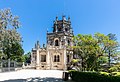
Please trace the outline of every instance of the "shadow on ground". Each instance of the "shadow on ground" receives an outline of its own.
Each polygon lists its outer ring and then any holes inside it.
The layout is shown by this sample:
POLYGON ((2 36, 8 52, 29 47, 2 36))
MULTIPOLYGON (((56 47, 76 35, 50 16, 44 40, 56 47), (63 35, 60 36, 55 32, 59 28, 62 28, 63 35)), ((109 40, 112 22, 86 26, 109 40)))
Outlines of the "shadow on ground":
POLYGON ((52 78, 48 77, 44 78, 36 77, 37 78, 33 78, 21 79, 14 79, 2 81, 3 82, 65 82, 60 78, 52 78))

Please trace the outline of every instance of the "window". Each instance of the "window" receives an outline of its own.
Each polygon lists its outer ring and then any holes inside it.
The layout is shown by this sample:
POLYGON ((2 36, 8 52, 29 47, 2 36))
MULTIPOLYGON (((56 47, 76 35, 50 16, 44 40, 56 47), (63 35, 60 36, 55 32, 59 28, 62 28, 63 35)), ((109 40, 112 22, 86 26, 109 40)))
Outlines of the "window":
POLYGON ((54 58, 54 62, 60 62, 60 56, 59 55, 55 55, 54 58))
POLYGON ((70 62, 69 57, 69 55, 67 55, 67 63, 70 62))
POLYGON ((55 46, 59 46, 59 44, 58 40, 55 40, 55 46))
POLYGON ((70 46, 70 41, 68 39, 68 46, 70 46))
POLYGON ((60 57, 61 56, 57 55, 57 60, 56 58, 57 62, 60 62, 60 57))
POLYGON ((46 62, 46 55, 41 55, 41 62, 46 62))
POLYGON ((56 54, 54 57, 54 62, 56 62, 56 54))
POLYGON ((66 33, 68 30, 66 27, 65 29, 66 33))

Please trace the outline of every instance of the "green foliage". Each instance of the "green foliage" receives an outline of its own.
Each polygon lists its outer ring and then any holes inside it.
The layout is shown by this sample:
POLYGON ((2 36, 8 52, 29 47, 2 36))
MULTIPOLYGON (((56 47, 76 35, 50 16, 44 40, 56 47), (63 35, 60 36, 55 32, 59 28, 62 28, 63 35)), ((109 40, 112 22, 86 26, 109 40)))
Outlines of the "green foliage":
POLYGON ((70 62, 74 63, 78 63, 80 61, 77 59, 72 59, 72 61, 70 62))
POLYGON ((110 68, 109 69, 110 72, 120 72, 120 64, 116 64, 118 65, 115 65, 110 68))
POLYGON ((0 59, 2 55, 2 54, 1 50, 0 53, 0 59))
POLYGON ((78 34, 78 35, 73 37, 73 40, 75 44, 75 46, 73 46, 74 52, 76 54, 81 58, 81 62, 80 60, 82 67, 82 71, 87 71, 85 70, 90 71, 95 70, 97 71, 101 64, 106 63, 108 62, 107 51, 108 53, 109 49, 114 47, 119 44, 117 43, 119 42, 109 39, 111 38, 105 35, 100 33, 96 33, 96 34, 93 35, 95 36, 90 35, 86 35, 78 34))
POLYGON ((108 70, 111 72, 117 71, 118 69, 118 67, 114 67, 116 66, 112 67, 108 70))
POLYGON ((75 54, 79 55, 82 60, 81 63, 82 61, 81 65, 82 63, 82 70, 86 70, 85 69, 87 66, 87 70, 93 70, 91 69, 95 68, 95 63, 97 63, 93 61, 96 60, 96 54, 97 56, 96 51, 96 49, 99 49, 99 46, 95 44, 97 44, 97 40, 96 40, 91 36, 93 35, 83 35, 79 34, 73 38, 74 42, 76 45, 77 46, 73 46, 73 47, 75 54))
POLYGON ((74 71, 70 71, 72 80, 76 82, 120 82, 120 77, 118 76, 110 76, 107 74, 103 74, 96 72, 82 72, 74 71))
POLYGON ((112 75, 116 76, 120 76, 120 72, 112 72, 112 75))
POLYGON ((107 63, 108 59, 108 57, 104 56, 100 56, 98 59, 98 63, 99 61, 101 65, 102 64, 107 63))
POLYGON ((110 32, 107 36, 109 37, 109 40, 113 41, 111 46, 109 46, 107 51, 108 55, 108 64, 110 67, 111 63, 111 59, 113 59, 115 58, 113 57, 119 53, 115 51, 117 50, 119 45, 117 41, 116 35, 111 33, 110 32), (114 43, 113 44, 113 42, 114 42, 114 43))
POLYGON ((18 16, 14 16, 11 11, 10 9, 1 9, 0 12, 0 27, 2 27, 2 29, 8 29, 12 28, 16 29, 20 27, 20 22, 18 21, 19 17, 18 16))
POLYGON ((105 72, 100 72, 100 74, 105 75, 109 75, 111 73, 105 72))
POLYGON ((6 56, 4 57, 7 59, 15 60, 18 61, 18 60, 21 61, 21 57, 24 53, 24 51, 21 46, 21 44, 20 44, 16 42, 17 43, 12 43, 11 46, 6 46, 4 50, 5 51, 3 51, 6 56))
POLYGON ((27 54, 23 55, 24 61, 26 63, 30 63, 31 61, 31 53, 29 51, 27 54))
POLYGON ((20 34, 17 32, 17 30, 20 26, 19 18, 18 16, 14 16, 11 11, 10 9, 2 9, 4 10, 0 10, 0 50, 2 50, 3 54, 2 54, 5 59, 18 60, 20 61, 21 59, 22 54, 23 56, 24 51, 23 51, 21 43, 22 41, 20 34))

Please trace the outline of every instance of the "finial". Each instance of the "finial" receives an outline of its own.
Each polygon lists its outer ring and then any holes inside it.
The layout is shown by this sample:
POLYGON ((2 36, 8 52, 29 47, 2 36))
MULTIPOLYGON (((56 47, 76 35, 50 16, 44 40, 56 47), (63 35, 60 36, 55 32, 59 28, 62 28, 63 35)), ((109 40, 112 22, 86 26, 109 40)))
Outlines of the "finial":
POLYGON ((62 18, 62 20, 66 20, 65 17, 65 15, 63 15, 62 18))
POLYGON ((45 44, 43 44, 43 48, 45 48, 45 44))
POLYGON ((47 29, 47 34, 48 32, 48 27, 47 29))
POLYGON ((70 17, 68 17, 68 21, 70 21, 70 17))
POLYGON ((39 41, 37 41, 37 46, 39 43, 39 41))
POLYGON ((35 50, 37 47, 36 42, 35 44, 35 50))
POLYGON ((58 20, 58 16, 56 16, 56 22, 58 20))
POLYGON ((37 47, 39 50, 40 46, 39 41, 37 41, 37 47))

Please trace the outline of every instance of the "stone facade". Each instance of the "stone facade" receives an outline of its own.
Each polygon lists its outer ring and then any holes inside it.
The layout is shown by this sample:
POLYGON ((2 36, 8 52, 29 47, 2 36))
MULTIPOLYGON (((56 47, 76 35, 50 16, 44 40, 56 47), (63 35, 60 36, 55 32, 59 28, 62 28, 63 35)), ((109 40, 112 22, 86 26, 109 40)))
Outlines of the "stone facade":
POLYGON ((53 31, 51 33, 47 32, 47 42, 46 46, 43 46, 43 48, 40 48, 39 41, 37 41, 36 45, 35 43, 35 48, 32 49, 31 62, 32 65, 35 66, 36 69, 61 69, 66 70, 68 66, 69 65, 71 60, 73 57, 73 52, 72 48, 69 47, 74 45, 72 40, 73 34, 73 30, 72 30, 70 18, 69 17, 67 21, 65 17, 66 16, 62 16, 62 20, 58 20, 58 17, 56 17, 56 21, 55 19, 53 26, 53 31))

